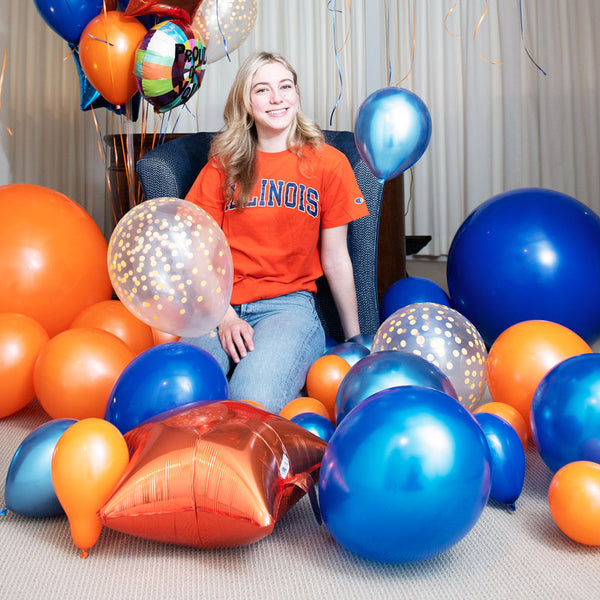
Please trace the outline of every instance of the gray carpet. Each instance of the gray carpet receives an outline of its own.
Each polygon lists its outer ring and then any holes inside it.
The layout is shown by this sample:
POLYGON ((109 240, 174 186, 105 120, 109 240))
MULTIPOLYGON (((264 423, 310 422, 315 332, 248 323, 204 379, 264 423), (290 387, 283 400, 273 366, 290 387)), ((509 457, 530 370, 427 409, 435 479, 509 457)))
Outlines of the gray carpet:
MULTIPOLYGON (((560 598, 589 600, 600 596, 600 549, 577 545, 561 533, 552 520, 547 505, 547 490, 552 474, 531 447, 527 453, 526 485, 513 514, 496 503, 489 503, 473 530, 448 552, 426 562, 398 565, 377 564, 358 558, 339 546, 315 520, 306 497, 281 519, 270 536, 248 547, 209 551, 167 545, 128 536, 105 528, 86 560, 81 558, 71 539, 67 518, 29 519, 10 512, 0 519, 0 598, 105 599, 203 598, 207 599, 288 598, 340 599, 391 598, 483 598, 487 599, 560 598)), ((28 433, 48 419, 35 401, 16 415, 0 420, 0 472, 3 492, 5 476, 13 454, 28 433)))

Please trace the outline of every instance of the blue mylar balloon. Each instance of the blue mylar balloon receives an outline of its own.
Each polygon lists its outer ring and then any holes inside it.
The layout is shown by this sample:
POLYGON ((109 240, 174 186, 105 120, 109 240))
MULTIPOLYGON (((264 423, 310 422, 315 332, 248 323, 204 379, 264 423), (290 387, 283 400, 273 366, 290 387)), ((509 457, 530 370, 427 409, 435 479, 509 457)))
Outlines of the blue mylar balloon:
POLYGON ((143 422, 169 410, 196 402, 223 400, 228 399, 229 390, 227 380, 218 363, 208 352, 196 346, 181 342, 172 342, 155 346, 138 355, 123 371, 114 384, 106 409, 104 418, 115 426, 124 434, 143 422))
POLYGON ((336 355, 345 359, 351 366, 369 354, 370 350, 361 343, 348 341, 336 345, 325 352, 326 355, 336 355))
POLYGON ((382 298, 380 308, 380 321, 382 322, 397 310, 414 303, 430 302, 446 306, 450 306, 450 299, 442 287, 435 282, 427 278, 414 276, 407 276, 395 282, 387 289, 382 298))
POLYGON ((343 546, 358 555, 371 560, 394 563, 424 560, 444 552, 464 537, 478 520, 488 500, 490 489, 490 451, 482 430, 473 417, 460 403, 440 391, 416 386, 402 386, 379 392, 349 413, 332 435, 322 461, 319 483, 320 506, 325 525, 334 538, 343 546))
POLYGON ((415 93, 398 87, 387 87, 375 91, 366 98, 358 109, 355 124, 355 142, 360 155, 373 174, 380 180, 391 180, 412 166, 422 155, 428 146, 431 136, 431 117, 426 105, 415 93))
POLYGON ((548 467, 555 472, 567 464, 576 461, 588 461, 600 463, 600 353, 588 353, 575 356, 562 361, 547 373, 538 385, 532 399, 530 414, 532 438, 540 455, 548 467))
POLYGON ((293 422, 301 426, 326 442, 330 439, 335 429, 333 423, 325 417, 316 413, 300 413, 289 419, 293 422))
POLYGON ((82 33, 85 28, 90 21, 101 13, 104 4, 104 0, 33 0, 40 14, 46 23, 59 35, 68 42, 74 43, 78 43, 82 33))
POLYGON ((51 466, 54 450, 59 439, 66 430, 77 421, 73 419, 55 419, 38 427, 25 438, 16 451, 8 469, 5 488, 5 495, 6 507, 13 512, 29 517, 49 517, 63 515, 64 511, 55 493, 51 473, 51 466))
POLYGON ((523 489, 525 474, 525 455, 522 443, 514 428, 505 420, 498 416, 491 413, 479 413, 474 415, 483 430, 489 446, 491 458, 491 486, 490 497, 495 500, 506 505, 510 510, 514 510, 515 504, 523 489))

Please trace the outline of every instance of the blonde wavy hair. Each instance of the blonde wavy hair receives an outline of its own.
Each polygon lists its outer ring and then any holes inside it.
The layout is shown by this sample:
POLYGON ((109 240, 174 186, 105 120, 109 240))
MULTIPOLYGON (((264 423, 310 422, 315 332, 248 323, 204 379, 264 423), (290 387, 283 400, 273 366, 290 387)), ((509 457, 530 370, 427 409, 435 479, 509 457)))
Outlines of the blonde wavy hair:
POLYGON ((257 134, 251 110, 250 95, 252 79, 259 68, 269 63, 278 62, 291 73, 299 96, 298 110, 287 140, 287 148, 302 158, 304 147, 316 148, 324 142, 323 134, 319 126, 303 114, 300 107, 300 96, 297 83, 297 73, 285 58, 277 54, 262 51, 250 55, 239 68, 229 93, 223 113, 225 124, 224 130, 218 133, 213 140, 209 154, 209 158, 217 157, 225 173, 224 189, 226 201, 231 199, 236 191, 236 208, 243 209, 248 203, 252 190, 257 178, 256 167, 257 134))

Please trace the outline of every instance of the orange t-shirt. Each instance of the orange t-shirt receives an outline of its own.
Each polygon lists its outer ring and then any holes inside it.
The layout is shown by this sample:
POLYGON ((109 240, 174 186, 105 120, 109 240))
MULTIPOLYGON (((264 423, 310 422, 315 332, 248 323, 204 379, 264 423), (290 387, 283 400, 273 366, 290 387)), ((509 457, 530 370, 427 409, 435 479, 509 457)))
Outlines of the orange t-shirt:
POLYGON ((231 201, 226 204, 223 191, 224 172, 214 158, 202 169, 186 198, 201 207, 213 216, 222 229, 230 245, 234 269, 231 303, 235 305, 278 296, 299 290, 316 291, 316 280, 323 274, 319 253, 320 229, 344 225, 369 213, 348 160, 342 152, 323 143, 318 149, 309 151, 309 158, 302 159, 288 150, 276 153, 257 152, 259 178, 247 207, 239 211, 231 201))

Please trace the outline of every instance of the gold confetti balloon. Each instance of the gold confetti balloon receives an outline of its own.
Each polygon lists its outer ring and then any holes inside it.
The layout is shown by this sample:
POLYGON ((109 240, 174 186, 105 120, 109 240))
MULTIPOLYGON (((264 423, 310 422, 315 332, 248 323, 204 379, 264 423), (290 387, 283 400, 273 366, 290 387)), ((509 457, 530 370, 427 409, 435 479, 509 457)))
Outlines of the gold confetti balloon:
POLYGON ((486 388, 485 367, 487 352, 484 341, 475 327, 460 313, 446 306, 435 303, 426 302, 410 304, 396 311, 381 324, 373 340, 372 353, 387 350, 406 351, 421 356, 437 367, 448 377, 456 392, 460 403, 471 412, 480 405, 486 388))
POLYGON ((219 323, 228 308, 232 289, 233 269, 230 249, 222 230, 208 213, 190 202, 174 198, 159 198, 145 201, 132 209, 119 221, 110 238, 108 249, 108 266, 110 278, 117 296, 128 309, 141 320, 156 329, 169 334, 185 337, 193 337, 205 334, 219 323))

